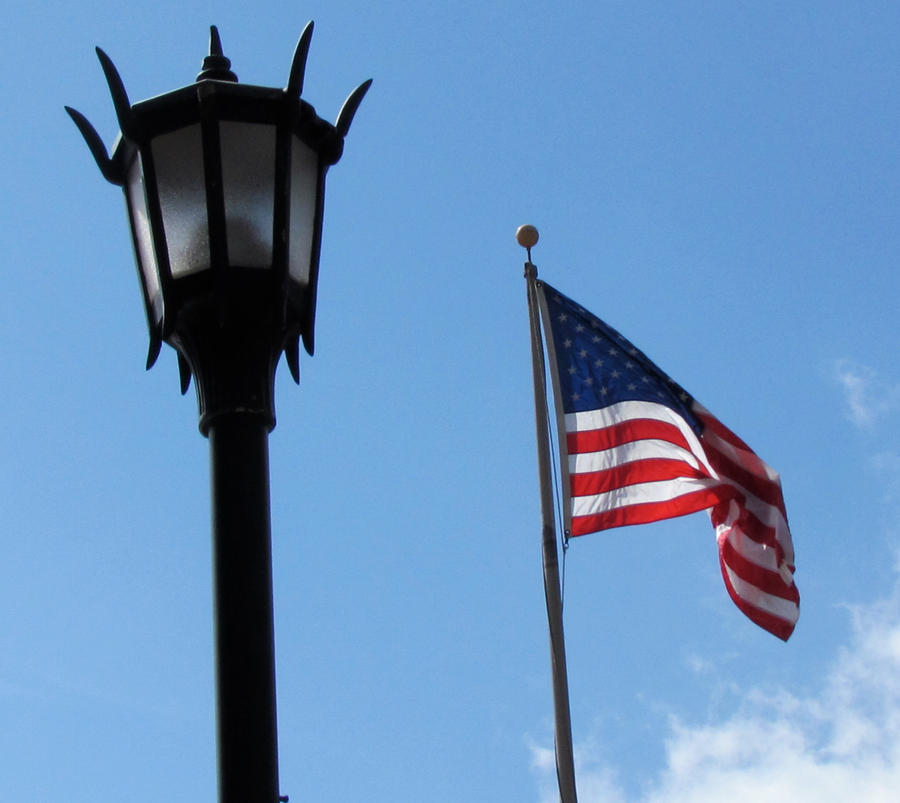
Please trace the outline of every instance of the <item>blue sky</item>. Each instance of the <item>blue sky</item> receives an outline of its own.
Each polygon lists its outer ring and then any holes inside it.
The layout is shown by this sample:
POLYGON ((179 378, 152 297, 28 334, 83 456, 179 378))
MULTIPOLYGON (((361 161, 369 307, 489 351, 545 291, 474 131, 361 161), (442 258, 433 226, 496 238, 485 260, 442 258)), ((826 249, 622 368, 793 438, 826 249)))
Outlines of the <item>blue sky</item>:
POLYGON ((334 119, 346 94, 367 77, 375 79, 328 185, 315 358, 302 358, 299 390, 282 367, 277 384, 278 426, 270 437, 281 787, 294 801, 554 801, 549 657, 541 581, 539 515, 522 249, 513 240, 518 224, 533 222, 543 235, 533 255, 542 276, 625 334, 781 473, 797 556, 802 618, 786 645, 744 620, 722 588, 711 526, 703 515, 579 539, 566 559, 566 634, 581 803, 889 800, 900 782, 900 442, 900 372, 897 367, 900 8, 889 2, 460 2, 447 7, 405 2, 212 3, 12 3, 2 34, 4 291, 0 296, 5 412, 0 421, 0 497, 5 545, 0 586, 0 799, 14 801, 193 801, 214 798, 215 768, 207 443, 197 430, 194 391, 182 399, 171 349, 145 374, 146 332, 120 192, 104 182, 63 106, 79 108, 110 145, 118 128, 93 46, 110 53, 134 101, 191 83, 199 69, 213 22, 242 82, 283 86, 297 38, 308 19, 316 21, 304 92, 323 117, 334 119))

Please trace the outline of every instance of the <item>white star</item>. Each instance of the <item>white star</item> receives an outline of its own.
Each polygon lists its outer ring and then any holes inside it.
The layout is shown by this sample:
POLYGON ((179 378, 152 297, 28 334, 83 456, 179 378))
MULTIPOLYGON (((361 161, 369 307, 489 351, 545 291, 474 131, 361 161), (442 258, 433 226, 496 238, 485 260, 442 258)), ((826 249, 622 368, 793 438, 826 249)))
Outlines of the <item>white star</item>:
POLYGON ((628 390, 631 391, 635 391, 637 387, 634 383, 630 383, 628 386, 628 390))
POLYGON ((568 369, 568 373, 573 376, 576 372, 576 368, 574 366, 570 366, 568 369))
POLYGON ((579 352, 579 356, 582 358, 586 358, 588 354, 587 350, 583 349, 579 352))
POLYGON ((597 335, 594 335, 592 339, 593 344, 594 343, 598 343, 601 342, 601 337, 597 335))
POLYGON ((579 323, 576 327, 576 332, 583 332, 585 327, 581 324, 579 323))
POLYGON ((601 387, 599 392, 601 396, 605 397, 608 393, 608 389, 605 387, 601 387))
POLYGON ((650 383, 651 380, 650 377, 645 375, 646 376, 642 377, 642 382, 646 384, 646 383, 650 383))
POLYGON ((630 360, 625 363, 625 367, 628 369, 630 369, 634 367, 634 365, 630 360))
POLYGON ((594 364, 598 368, 603 366, 605 362, 601 359, 597 359, 594 364))
POLYGON ((611 375, 613 379, 615 379, 619 378, 620 374, 621 373, 616 370, 614 370, 611 375))
POLYGON ((610 348, 608 353, 609 353, 610 356, 614 356, 618 354, 618 351, 614 348, 610 348))
POLYGON ((593 378, 592 377, 588 377, 584 382, 587 386, 592 386, 594 382, 593 378))
POLYGON ((563 342, 564 348, 566 348, 567 349, 571 347, 572 343, 571 339, 567 339, 563 342))
POLYGON ((564 313, 560 313, 559 317, 558 315, 558 319, 560 322, 564 322, 567 320, 568 316, 564 313))

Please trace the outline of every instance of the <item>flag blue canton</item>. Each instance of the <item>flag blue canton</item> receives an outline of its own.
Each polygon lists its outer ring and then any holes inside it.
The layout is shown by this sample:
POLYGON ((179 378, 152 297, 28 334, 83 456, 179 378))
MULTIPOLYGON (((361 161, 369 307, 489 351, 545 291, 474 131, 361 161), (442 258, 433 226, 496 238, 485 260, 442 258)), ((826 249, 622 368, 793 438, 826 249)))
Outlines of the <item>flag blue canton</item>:
POLYGON ((563 410, 568 413, 599 409, 622 401, 645 401, 663 404, 674 409, 685 419, 699 436, 703 430, 703 424, 692 411, 693 398, 620 333, 558 291, 544 283, 546 300, 552 332, 551 343, 555 350, 563 410))

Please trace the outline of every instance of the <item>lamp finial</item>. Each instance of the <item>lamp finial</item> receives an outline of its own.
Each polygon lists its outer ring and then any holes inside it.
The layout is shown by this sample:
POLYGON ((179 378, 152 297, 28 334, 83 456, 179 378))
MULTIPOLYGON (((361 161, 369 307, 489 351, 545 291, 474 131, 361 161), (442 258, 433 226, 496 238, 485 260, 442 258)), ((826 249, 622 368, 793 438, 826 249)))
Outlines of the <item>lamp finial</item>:
POLYGON ((209 55, 205 57, 202 66, 202 70, 198 75, 196 81, 200 81, 208 79, 235 82, 239 81, 236 74, 230 70, 231 63, 229 59, 223 55, 221 41, 216 25, 211 25, 210 30, 210 36, 209 55))

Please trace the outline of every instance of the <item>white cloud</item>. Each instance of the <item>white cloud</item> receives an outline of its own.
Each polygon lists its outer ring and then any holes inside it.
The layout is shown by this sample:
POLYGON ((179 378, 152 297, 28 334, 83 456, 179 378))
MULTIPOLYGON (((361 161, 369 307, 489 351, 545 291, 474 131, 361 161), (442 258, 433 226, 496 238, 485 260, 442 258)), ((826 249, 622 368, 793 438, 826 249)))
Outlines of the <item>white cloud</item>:
MULTIPOLYGON (((594 764, 591 757, 598 752, 593 745, 585 745, 575 751, 577 791, 580 803, 590 803, 596 801, 606 803, 626 803, 626 798, 621 789, 615 773, 612 769, 594 764)), ((540 803, 559 803, 559 794, 556 779, 554 750, 529 741, 532 760, 532 769, 539 779, 540 786, 539 793, 540 803)))
MULTIPOLYGON (((771 694, 753 690, 745 693, 737 712, 724 722, 699 725, 671 721, 663 768, 638 797, 628 797, 611 769, 590 761, 598 752, 585 745, 577 751, 579 803, 718 803, 782 803, 844 803, 849 799, 877 803, 895 801, 900 787, 900 591, 896 591, 888 600, 850 609, 854 632, 849 646, 840 652, 819 692, 806 698, 785 692, 771 694)), ((532 745, 534 768, 542 783, 541 802, 558 801, 552 752, 532 745)))
POLYGON ((843 358, 835 363, 835 377, 843 390, 851 421, 860 428, 869 428, 884 415, 900 407, 900 386, 882 381, 872 368, 843 358))
POLYGON ((900 502, 900 452, 897 448, 896 422, 885 420, 900 412, 900 382, 885 380, 870 367, 847 360, 838 360, 834 366, 834 376, 842 388, 851 421, 859 427, 879 436, 882 448, 868 458, 867 467, 876 476, 879 483, 884 489, 883 502, 895 508, 900 502))
POLYGON ((892 506, 900 503, 900 453, 888 451, 882 451, 872 456, 869 461, 870 468, 877 473, 884 488, 884 502, 892 506))

